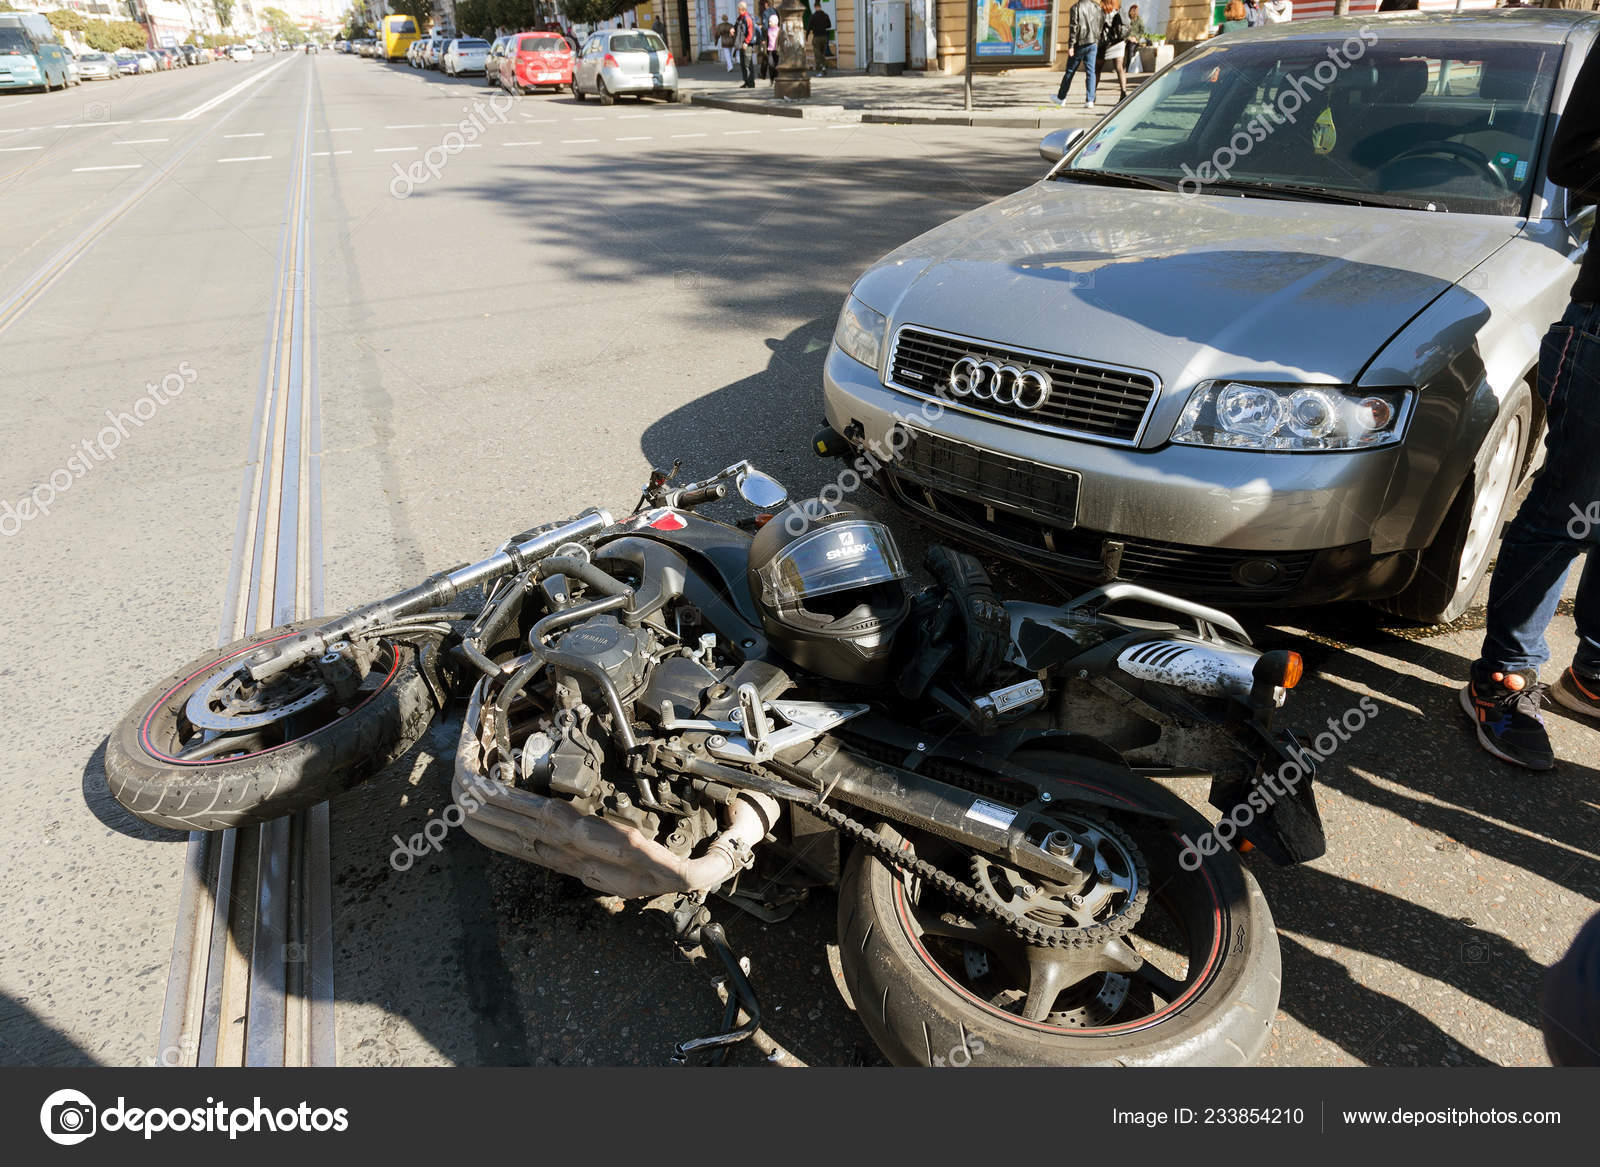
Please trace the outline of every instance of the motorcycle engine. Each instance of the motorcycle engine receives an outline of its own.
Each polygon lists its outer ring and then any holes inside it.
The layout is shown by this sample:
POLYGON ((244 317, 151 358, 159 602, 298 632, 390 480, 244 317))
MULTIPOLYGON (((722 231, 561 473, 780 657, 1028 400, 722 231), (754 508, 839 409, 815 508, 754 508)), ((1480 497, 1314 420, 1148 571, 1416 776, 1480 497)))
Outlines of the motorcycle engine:
MULTIPOLYGON (((580 660, 604 673, 623 701, 628 699, 642 686, 653 651, 657 648, 656 636, 646 627, 630 629, 612 616, 602 615, 591 619, 567 631, 556 644, 558 654, 580 660)), ((554 672, 558 679, 574 685, 584 701, 603 708, 603 696, 593 676, 556 667, 554 672)))

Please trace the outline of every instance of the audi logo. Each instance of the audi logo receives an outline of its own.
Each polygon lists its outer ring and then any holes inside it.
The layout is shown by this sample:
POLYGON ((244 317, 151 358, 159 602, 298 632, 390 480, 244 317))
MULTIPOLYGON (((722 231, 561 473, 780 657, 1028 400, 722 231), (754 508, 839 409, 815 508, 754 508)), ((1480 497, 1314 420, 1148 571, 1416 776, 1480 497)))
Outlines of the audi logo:
POLYGON ((1004 364, 968 355, 955 362, 948 379, 948 387, 953 395, 1017 408, 1024 411, 1036 411, 1048 401, 1053 386, 1051 380, 1045 373, 1032 369, 1025 369, 1013 364, 1004 364))

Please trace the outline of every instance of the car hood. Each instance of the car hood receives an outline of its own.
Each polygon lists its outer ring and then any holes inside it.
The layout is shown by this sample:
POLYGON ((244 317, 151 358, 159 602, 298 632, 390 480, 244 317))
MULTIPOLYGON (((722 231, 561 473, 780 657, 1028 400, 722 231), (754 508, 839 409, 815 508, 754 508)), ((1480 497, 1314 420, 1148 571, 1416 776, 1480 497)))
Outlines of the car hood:
POLYGON ((1172 387, 1215 377, 1244 375, 1352 383, 1380 348, 1414 315, 1470 272, 1520 231, 1522 219, 1212 195, 1192 196, 1048 180, 944 224, 895 250, 859 280, 854 294, 898 324, 916 324, 990 341, 1150 370, 1172 387))

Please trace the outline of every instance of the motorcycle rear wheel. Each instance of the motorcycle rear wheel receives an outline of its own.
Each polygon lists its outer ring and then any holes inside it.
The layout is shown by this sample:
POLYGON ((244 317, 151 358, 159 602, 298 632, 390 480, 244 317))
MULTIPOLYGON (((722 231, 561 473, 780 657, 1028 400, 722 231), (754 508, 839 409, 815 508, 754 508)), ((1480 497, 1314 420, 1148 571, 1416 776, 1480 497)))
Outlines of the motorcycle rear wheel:
MULTIPOLYGON (((418 666, 416 646, 403 641, 386 641, 361 690, 343 705, 328 697, 286 718, 234 735, 222 734, 208 740, 188 719, 186 705, 199 688, 236 666, 231 663, 257 645, 286 637, 323 621, 308 620, 256 634, 194 660, 150 690, 133 707, 107 741, 105 765, 109 791, 129 812, 154 825, 181 830, 219 830, 259 823, 311 807, 364 781, 403 753, 426 729, 438 707, 418 666)), ((311 675, 299 682, 300 689, 315 688, 311 675)), ((296 685, 294 669, 283 683, 292 690, 296 685)))
MULTIPOLYGON (((1230 851, 1206 858, 1194 873, 1180 868, 1181 834, 1197 840, 1211 828, 1198 812, 1160 786, 1132 778, 1116 786, 1096 776, 1094 790, 1176 816, 1177 825, 1163 829, 1121 820, 1147 861, 1152 892, 1146 912, 1124 940, 1147 961, 1148 978, 1134 972, 1121 986, 1111 986, 1102 972, 1066 989, 1047 1018, 1036 1022, 1020 1016, 1027 983, 1005 985, 1016 962, 930 932, 928 925, 942 906, 938 896, 864 847, 856 846, 847 864, 839 893, 839 944, 844 981, 862 1023, 888 1059, 897 1065, 1084 1066, 1204 1066, 1253 1064, 1268 1040, 1280 992, 1280 953, 1270 911, 1253 877, 1230 851)), ((1018 756, 1018 763, 1058 773, 1043 757, 1018 756)), ((922 857, 938 854, 938 840, 916 839, 922 857)), ((905 840, 886 824, 879 833, 897 846, 905 840)))

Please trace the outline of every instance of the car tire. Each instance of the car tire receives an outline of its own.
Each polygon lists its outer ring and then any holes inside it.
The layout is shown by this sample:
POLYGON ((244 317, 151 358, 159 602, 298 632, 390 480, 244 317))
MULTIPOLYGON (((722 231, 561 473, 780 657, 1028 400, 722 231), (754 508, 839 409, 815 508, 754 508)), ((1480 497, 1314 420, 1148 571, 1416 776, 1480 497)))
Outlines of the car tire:
POLYGON ((1475 472, 1462 483, 1431 544, 1421 553, 1415 577, 1401 593, 1381 603, 1381 607, 1395 616, 1422 624, 1448 623, 1459 618, 1470 607, 1487 573, 1501 530, 1522 484, 1533 424, 1531 394, 1524 382, 1512 396, 1513 403, 1485 441, 1492 453, 1482 478, 1475 472))
POLYGON ((597 89, 597 95, 600 102, 603 106, 613 106, 616 102, 616 97, 607 87, 602 77, 596 79, 597 89))
POLYGON ((575 78, 570 85, 570 89, 573 97, 580 102, 585 100, 586 96, 579 87, 575 78))

